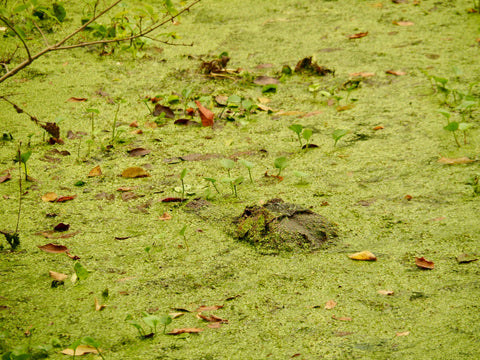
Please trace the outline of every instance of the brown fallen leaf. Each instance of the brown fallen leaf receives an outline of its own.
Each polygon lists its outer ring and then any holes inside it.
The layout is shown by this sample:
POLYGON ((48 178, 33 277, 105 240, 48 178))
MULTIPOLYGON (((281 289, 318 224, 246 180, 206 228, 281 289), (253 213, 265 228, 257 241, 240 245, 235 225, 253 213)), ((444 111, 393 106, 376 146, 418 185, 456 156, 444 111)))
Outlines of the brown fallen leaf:
POLYGON ((422 269, 430 270, 434 269, 434 263, 425 259, 424 257, 418 258, 419 257, 415 257, 415 263, 417 266, 418 267, 422 269))
MULTIPOLYGON (((61 351, 61 353, 66 355, 73 356, 79 356, 89 354, 98 354, 99 352, 97 349, 91 346, 87 345, 79 345, 75 350, 68 348, 61 351)), ((102 348, 98 350, 102 351, 102 348)))
POLYGON ((128 151, 130 157, 135 157, 144 156, 150 153, 151 151, 152 150, 141 148, 135 148, 128 151))
POLYGON ((337 106, 336 109, 339 112, 351 109, 355 107, 355 104, 351 103, 346 105, 341 106, 337 106))
POLYGON ((121 187, 117 188, 117 191, 122 192, 129 192, 137 188, 135 187, 121 187))
POLYGON ((217 329, 221 327, 222 326, 220 322, 211 322, 213 323, 208 323, 207 326, 208 328, 217 329))
POLYGON ((40 246, 36 246, 40 249, 46 252, 51 253, 65 253, 69 251, 69 250, 66 246, 55 244, 50 243, 40 246))
POLYGON ((91 177, 95 177, 103 175, 101 169, 99 165, 97 165, 97 166, 90 170, 89 174, 86 176, 91 177))
POLYGON ((461 164, 466 164, 475 161, 467 157, 454 158, 450 158, 442 157, 437 160, 438 163, 450 165, 461 164))
POLYGON ((392 22, 394 25, 403 26, 410 26, 414 25, 414 23, 410 21, 394 21, 392 22))
POLYGON ((182 119, 178 119, 174 121, 175 126, 176 125, 193 126, 201 126, 201 124, 195 121, 189 119, 183 118, 182 119))
POLYGON ((390 290, 378 290, 377 292, 382 295, 387 295, 385 296, 392 295, 394 294, 394 291, 390 290))
POLYGON ((212 311, 217 310, 223 308, 223 305, 215 305, 213 306, 202 306, 198 307, 195 311, 197 312, 212 311))
POLYGON ((6 171, 6 174, 0 177, 0 183, 1 183, 5 182, 11 179, 11 175, 10 172, 6 171))
POLYGON ((354 334, 354 332, 340 331, 339 332, 335 332, 335 336, 340 337, 346 336, 354 334))
POLYGON ((396 76, 402 76, 407 74, 406 72, 400 71, 391 70, 387 70, 386 73, 387 74, 395 75, 396 76))
POLYGON ((379 130, 384 129, 384 126, 380 125, 376 126, 372 129, 375 131, 379 130))
POLYGON ((210 322, 228 323, 228 320, 224 319, 221 318, 214 315, 206 316, 201 313, 197 313, 196 317, 205 321, 210 322))
POLYGON ((185 333, 198 333, 204 331, 204 329, 196 328, 183 328, 179 329, 173 329, 167 334, 172 335, 177 335, 185 333))
POLYGON ((138 126, 138 122, 135 120, 129 124, 129 127, 137 128, 138 126))
POLYGON ((95 296, 95 309, 96 311, 100 311, 104 309, 107 306, 99 303, 97 298, 95 296))
POLYGON ((328 302, 327 300, 325 307, 323 308, 329 310, 335 308, 337 304, 334 300, 330 300, 328 302))
POLYGON ((365 250, 365 251, 360 252, 349 255, 349 259, 350 258, 354 260, 367 261, 376 261, 377 259, 375 255, 369 251, 365 250))
POLYGON ((184 312, 176 312, 174 313, 170 313, 169 316, 173 319, 183 316, 186 313, 184 312))
POLYGON ((67 231, 70 227, 70 225, 68 224, 62 223, 57 224, 54 228, 54 231, 61 232, 67 231))
POLYGON ((76 198, 78 196, 74 195, 71 195, 73 196, 62 196, 56 199, 56 202, 63 202, 70 201, 76 198))
POLYGON ((282 110, 276 113, 278 114, 275 115, 282 116, 303 116, 305 113, 301 111, 284 111, 282 110))
POLYGON ((66 101, 69 102, 83 102, 87 101, 87 98, 73 97, 70 98, 66 101))
POLYGON ((195 100, 195 105, 196 103, 199 112, 202 124, 202 126, 206 127, 209 126, 213 126, 214 122, 213 120, 215 115, 214 114, 214 113, 209 110, 202 105, 198 100, 195 100))
POLYGON ((35 233, 36 235, 40 235, 48 239, 64 239, 72 237, 80 233, 80 231, 78 231, 70 233, 62 234, 58 234, 58 232, 54 230, 51 230, 47 231, 43 231, 35 233))
POLYGON ((352 77, 361 77, 365 78, 370 77, 375 75, 375 73, 367 72, 358 72, 354 73, 350 73, 349 76, 352 77))
POLYGON ((408 331, 404 331, 406 332, 402 332, 396 333, 397 338, 398 337, 405 336, 407 336, 411 333, 408 331))
POLYGON ((41 197, 42 201, 45 202, 55 202, 57 199, 57 194, 53 192, 49 192, 47 193, 41 197))
POLYGON ((66 254, 70 259, 75 260, 80 260, 80 257, 76 255, 71 254, 68 252, 66 252, 66 254))
POLYGON ((122 172, 122 177, 127 178, 134 178, 149 177, 150 175, 146 170, 140 167, 129 167, 122 172))
POLYGON ((58 281, 62 281, 66 280, 69 276, 65 274, 52 271, 49 271, 49 276, 53 279, 58 281))
POLYGON ((167 221, 171 219, 172 217, 171 215, 165 212, 162 216, 159 217, 159 219, 163 221, 167 221))
POLYGON ((259 76, 253 80, 253 83, 259 85, 265 85, 280 84, 280 82, 278 79, 268 76, 259 76))
POLYGON ((163 113, 165 114, 165 118, 169 118, 173 119, 175 118, 175 114, 174 113, 170 107, 164 106, 158 103, 157 103, 152 114, 156 117, 163 113))
POLYGON ((364 37, 368 35, 368 32, 360 32, 362 33, 357 33, 349 36, 349 39, 356 39, 364 37))
POLYGON ((337 317, 334 315, 332 315, 332 319, 340 321, 352 321, 353 319, 349 317, 337 317))
POLYGON ((478 260, 478 258, 474 255, 466 254, 462 254, 456 257, 457 261, 457 262, 461 264, 473 262, 478 260))

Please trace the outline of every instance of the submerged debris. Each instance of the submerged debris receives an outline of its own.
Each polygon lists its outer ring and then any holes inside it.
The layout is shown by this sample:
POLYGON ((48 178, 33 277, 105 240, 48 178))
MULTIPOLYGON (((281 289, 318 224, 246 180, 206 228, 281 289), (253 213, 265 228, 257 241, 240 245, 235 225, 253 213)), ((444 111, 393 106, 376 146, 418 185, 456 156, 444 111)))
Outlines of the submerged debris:
POLYGON ((310 210, 294 204, 286 203, 281 199, 273 199, 261 206, 252 206, 246 207, 242 215, 235 220, 235 235, 238 239, 246 241, 252 244, 261 252, 265 254, 275 254, 281 251, 305 251, 309 252, 321 248, 327 242, 337 236, 336 226, 332 223, 322 216, 310 210))

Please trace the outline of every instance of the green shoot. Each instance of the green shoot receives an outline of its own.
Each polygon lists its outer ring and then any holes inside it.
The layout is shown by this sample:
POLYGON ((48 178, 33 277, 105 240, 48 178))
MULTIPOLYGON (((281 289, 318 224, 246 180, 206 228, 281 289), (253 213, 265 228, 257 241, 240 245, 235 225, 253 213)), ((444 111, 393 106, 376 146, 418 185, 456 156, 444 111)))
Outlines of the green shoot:
POLYGON ((184 225, 180 231, 179 230, 179 235, 183 237, 183 238, 187 251, 189 251, 189 247, 187 241, 185 233, 187 228, 187 225, 184 225))
POLYGON ((319 83, 313 83, 315 84, 311 84, 308 88, 308 91, 312 93, 315 100, 318 92, 319 92, 321 84, 319 83))
POLYGON ((99 110, 94 108, 88 108, 87 107, 86 112, 91 114, 91 137, 90 141, 87 141, 88 145, 88 148, 87 157, 89 156, 91 147, 91 144, 93 144, 95 139, 95 133, 94 118, 95 114, 99 114, 99 110))
POLYGON ((253 184, 253 180, 251 172, 251 170, 255 165, 255 164, 246 160, 241 159, 241 160, 237 161, 246 167, 248 171, 249 175, 250 182, 253 184))
POLYGON ((473 125, 469 123, 461 122, 459 125, 458 129, 463 132, 464 141, 464 145, 468 144, 467 143, 467 137, 466 133, 468 129, 470 129, 473 125))
POLYGON ((86 336, 82 338, 75 341, 71 346, 73 350, 73 358, 75 358, 75 356, 76 350, 79 345, 87 345, 92 347, 96 349, 98 353, 103 360, 105 359, 101 351, 99 342, 92 338, 93 337, 86 336))
POLYGON ((293 171, 294 175, 300 179, 299 184, 306 184, 309 182, 306 179, 311 176, 309 174, 299 171, 293 171))
POLYGON ((19 149, 19 158, 18 160, 24 165, 25 179, 27 182, 28 180, 27 161, 28 161, 32 153, 32 151, 24 152, 26 153, 21 153, 19 149))
POLYGON ((334 147, 335 147, 337 143, 341 138, 349 133, 349 130, 341 129, 336 129, 332 134, 332 136, 335 142, 334 143, 334 147))
POLYGON ((289 164, 287 158, 285 157, 279 157, 275 159, 274 164, 275 168, 279 169, 278 170, 277 176, 280 176, 283 169, 285 169, 288 165, 289 164))
POLYGON ((288 127, 292 131, 297 134, 298 140, 300 144, 300 147, 304 146, 302 144, 301 135, 303 128, 303 126, 299 124, 293 124, 288 127))
POLYGON ((160 324, 164 325, 163 333, 165 336, 166 332, 166 328, 168 324, 169 325, 172 321, 172 317, 168 315, 163 315, 160 319, 160 324))
POLYGON ((305 149, 308 150, 309 146, 309 141, 312 135, 313 135, 313 131, 310 129, 304 129, 303 134, 302 132, 302 137, 306 140, 305 149))
POLYGON ((234 189, 234 194, 238 199, 237 186, 244 182, 244 177, 241 176, 233 180, 232 184, 234 189))
POLYGON ((117 125, 118 115, 120 108, 121 103, 125 103, 127 101, 121 98, 118 98, 117 101, 117 108, 114 116, 114 120, 113 124, 112 133, 111 143, 113 144, 114 140, 116 136, 116 131, 117 125))
POLYGON ((184 179, 187 173, 187 168, 184 168, 180 174, 180 178, 182 187, 182 199, 186 198, 185 197, 185 188, 184 179))
POLYGON ((227 169, 228 174, 229 178, 231 176, 230 171, 231 173, 231 169, 233 169, 235 165, 235 162, 233 160, 229 159, 221 159, 220 162, 222 166, 226 169, 227 169))
POLYGON ((215 183, 216 183, 217 180, 213 178, 210 178, 204 177, 204 181, 205 180, 211 183, 214 188, 219 195, 220 193, 215 183))

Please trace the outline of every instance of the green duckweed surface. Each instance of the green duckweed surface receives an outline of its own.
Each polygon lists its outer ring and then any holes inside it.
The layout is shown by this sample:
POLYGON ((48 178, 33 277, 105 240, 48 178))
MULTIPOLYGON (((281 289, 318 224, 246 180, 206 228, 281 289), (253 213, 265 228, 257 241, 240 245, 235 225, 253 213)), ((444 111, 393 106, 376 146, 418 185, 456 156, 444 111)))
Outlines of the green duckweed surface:
POLYGON ((457 255, 479 256, 479 200, 468 181, 479 172, 478 163, 447 165, 438 162, 439 157, 478 159, 480 147, 478 126, 480 89, 478 69, 480 14, 468 13, 471 1, 409 1, 397 4, 390 1, 204 0, 173 28, 190 47, 149 48, 146 58, 135 60, 126 52, 100 58, 97 52, 83 49, 49 54, 0 86, 1 92, 41 120, 59 120, 64 145, 45 145, 44 132, 5 102, 0 102, 0 132, 13 135, 14 141, 0 142, 0 171, 9 169, 13 179, 0 184, 0 230, 15 230, 19 195, 17 166, 13 163, 19 140, 33 152, 27 166, 35 182, 24 183, 20 229, 21 246, 13 253, 1 238, 0 269, 0 350, 6 352, 19 346, 56 345, 48 351, 51 359, 68 358, 59 352, 84 335, 99 340, 106 359, 288 359, 294 356, 299 359, 473 359, 480 350, 480 262, 458 263, 457 255), (231 221, 247 207, 276 197, 311 209, 338 225, 339 236, 332 245, 313 253, 285 253, 268 257, 232 237, 231 221), (145 125, 153 120, 141 99, 180 91, 192 86, 195 98, 210 96, 212 101, 203 103, 218 115, 213 129, 174 125, 172 120, 154 129, 145 125), (464 121, 474 124, 467 134, 467 144, 458 148, 438 109, 451 111, 454 120, 461 121, 452 95, 446 105, 426 74, 447 78, 447 87, 473 95, 477 102, 464 121), (178 312, 178 308, 192 311, 174 319, 167 329, 202 328, 199 334, 163 335, 161 328, 153 338, 143 340, 125 320, 128 315, 139 320, 144 312, 161 315, 178 312), (276 94, 265 94, 251 80, 259 75, 278 76, 284 64, 292 66, 307 56, 314 56, 319 64, 335 71, 335 76, 291 75, 278 85, 276 94), (254 100, 268 96, 273 113, 257 110, 249 119, 237 115, 232 122, 217 118, 222 110, 212 99, 218 95, 236 95, 254 100), (72 276, 75 262, 64 254, 45 253, 36 247, 51 242, 67 246, 89 272, 88 279, 51 288, 50 270, 72 276), (374 73, 347 97, 347 91, 339 91, 340 105, 355 104, 351 109, 339 111, 318 93, 315 98, 307 87, 318 82, 322 91, 340 87, 358 72, 374 73), (228 68, 244 70, 227 78, 213 78, 199 73, 200 62, 215 58, 224 51, 231 57, 228 68), (246 177, 234 198, 229 185, 220 181, 228 174, 218 161, 222 156, 254 162, 251 185, 246 168, 237 162, 230 175, 246 177), (189 201, 211 191, 208 206, 193 210, 184 204, 160 202, 164 198, 181 196, 179 175, 184 168, 189 201), (319 147, 301 151, 296 136, 287 126, 296 123, 313 130, 311 142, 319 147), (121 132, 111 152, 101 151, 110 141, 116 107, 107 100, 123 97, 118 117, 121 132), (198 306, 224 306, 204 313, 229 320, 216 329, 195 315, 198 306), (72 237, 49 240, 37 233, 51 229, 60 222, 69 224, 72 237), (134 165, 148 170, 150 177, 129 179, 120 176, 123 170, 134 165), (277 174, 273 161, 282 155, 289 159, 281 182, 264 174, 277 174), (367 249, 375 254, 377 262, 353 261, 347 255, 367 249), (42 202, 41 197, 49 192, 77 198, 63 203, 42 202), (98 108, 95 118, 95 140, 87 157, 92 122, 85 108, 98 108), (415 257, 424 257, 436 264, 433 270, 420 270, 415 264, 415 257), (141 147, 152 151, 144 157, 129 157, 128 150, 141 147), (332 134, 336 128, 351 131, 334 145, 332 134), (213 154, 196 161, 182 161, 177 158, 195 154, 213 154), (135 198, 125 201, 119 187, 131 187, 135 198), (88 133, 82 139, 68 139, 68 130, 88 133), (219 196, 203 177, 218 179, 219 196), (86 176, 97 164, 103 171, 100 177, 86 176), (131 122, 136 121, 143 134, 132 134, 131 122), (53 154, 51 149, 70 151, 69 157, 53 154), (348 36, 368 31, 368 36, 352 40, 348 36), (67 102, 70 97, 88 98, 87 102, 67 102), (95 298, 107 308, 95 312, 95 298), (295 170, 308 174, 305 182, 295 175, 295 170), (324 307, 331 299, 337 303, 332 310, 324 307), (400 26, 392 22, 409 21, 414 25, 400 26), (402 71, 405 75, 386 74, 387 70, 402 71), (178 233, 186 224, 185 239, 178 233), (393 295, 382 295, 379 290, 393 291, 393 295), (171 220, 159 219, 166 212, 171 220))

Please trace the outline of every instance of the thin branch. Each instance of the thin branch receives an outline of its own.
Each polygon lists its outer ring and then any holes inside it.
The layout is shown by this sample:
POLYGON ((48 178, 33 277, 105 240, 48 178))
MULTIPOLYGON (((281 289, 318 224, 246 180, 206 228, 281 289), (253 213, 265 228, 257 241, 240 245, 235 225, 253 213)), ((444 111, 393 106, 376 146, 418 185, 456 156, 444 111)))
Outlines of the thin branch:
POLYGON ((10 24, 8 20, 2 16, 0 16, 0 21, 1 21, 9 28, 13 31, 20 40, 25 48, 28 58, 31 59, 31 54, 27 44, 26 43, 23 38, 17 31, 14 27, 14 26, 10 24))
MULTIPOLYGON (((170 16, 166 19, 142 32, 128 37, 116 39, 102 40, 81 43, 72 45, 61 46, 67 41, 85 29, 89 25, 122 1, 123 0, 116 0, 115 2, 77 29, 54 45, 45 48, 31 57, 29 53, 29 58, 24 61, 11 70, 0 77, 0 84, 4 81, 32 63, 35 60, 47 53, 52 51, 72 49, 73 48, 84 47, 97 44, 105 44, 117 42, 126 42, 144 36, 148 34, 169 22, 170 22, 185 12, 189 11, 191 8, 202 0, 195 0, 176 14, 170 16)), ((7 22, 6 24, 14 31, 15 31, 7 22)), ((0 20, 6 21, 1 16, 0 20)), ((28 52, 28 47, 24 44, 27 50, 28 52)))

